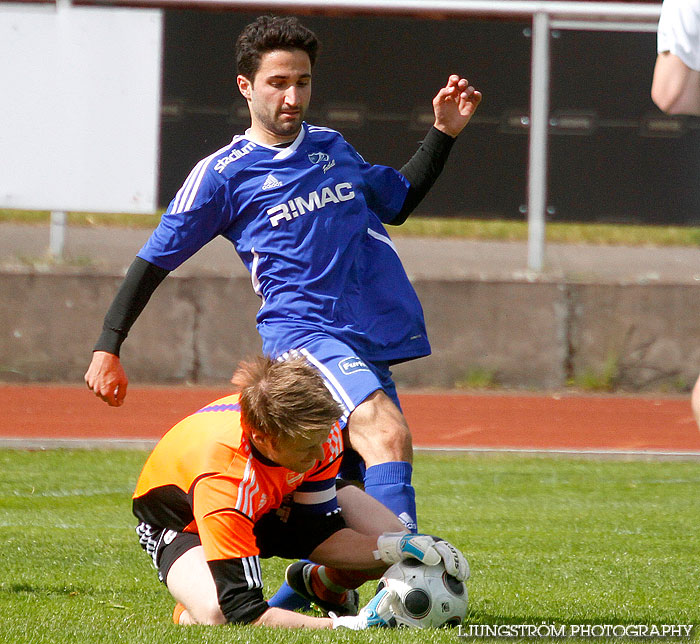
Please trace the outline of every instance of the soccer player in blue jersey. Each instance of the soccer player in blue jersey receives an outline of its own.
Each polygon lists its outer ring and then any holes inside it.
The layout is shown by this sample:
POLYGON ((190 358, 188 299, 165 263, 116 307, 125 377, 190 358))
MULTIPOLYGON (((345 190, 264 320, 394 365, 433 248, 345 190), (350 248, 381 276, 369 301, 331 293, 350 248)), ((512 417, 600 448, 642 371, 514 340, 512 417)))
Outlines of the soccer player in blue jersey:
POLYGON ((344 477, 364 479, 365 491, 388 507, 414 532, 416 528, 415 497, 411 484, 412 438, 400 407, 389 367, 394 364, 430 354, 421 307, 384 225, 400 225, 430 189, 442 169, 455 138, 469 122, 482 96, 460 76, 452 75, 433 99, 435 122, 415 154, 401 170, 367 163, 336 131, 306 123, 303 118, 310 102, 312 71, 318 48, 317 38, 294 18, 265 17, 248 25, 237 40, 238 88, 250 107, 251 127, 227 146, 197 163, 150 238, 138 253, 108 312, 85 379, 90 390, 114 407, 123 404, 128 380, 117 356, 131 326, 165 276, 219 234, 231 241, 252 276, 253 287, 262 300, 256 322, 267 356, 303 355, 319 369, 344 411, 348 443, 362 458, 354 465, 348 456, 343 466, 344 477))

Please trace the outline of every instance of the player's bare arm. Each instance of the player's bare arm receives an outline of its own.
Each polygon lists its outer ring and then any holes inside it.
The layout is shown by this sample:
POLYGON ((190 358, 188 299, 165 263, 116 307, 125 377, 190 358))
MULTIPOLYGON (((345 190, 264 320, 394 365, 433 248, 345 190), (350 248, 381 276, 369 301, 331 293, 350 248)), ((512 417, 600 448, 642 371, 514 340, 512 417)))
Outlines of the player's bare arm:
POLYGON ((671 114, 681 114, 700 115, 700 72, 690 68, 677 56, 667 51, 659 54, 656 61, 652 82, 651 95, 654 102, 662 111, 671 114))
POLYGON ((694 416, 699 428, 700 428, 700 377, 698 377, 693 389, 691 399, 691 404, 694 416))
POLYGON ((482 98, 482 94, 469 84, 466 79, 455 74, 450 76, 445 87, 441 88, 433 100, 433 108, 435 116, 434 127, 449 136, 456 138, 468 123, 475 112, 482 98))
MULTIPOLYGON (((342 564, 344 570, 361 570, 368 574, 368 578, 378 578, 391 564, 408 559, 415 559, 427 565, 438 565, 441 561, 448 572, 462 581, 469 576, 469 566, 462 553, 447 542, 428 535, 403 532, 384 533, 377 537, 365 535, 348 528, 344 528, 327 539, 311 553, 310 558, 322 565, 342 564)), ((296 628, 301 627, 321 629, 336 628, 347 628, 361 630, 375 626, 386 626, 393 613, 393 591, 384 591, 377 594, 358 615, 341 617, 329 615, 330 619, 311 617, 283 609, 270 607, 250 624, 259 626, 296 628)), ((200 545, 184 555, 173 564, 167 580, 169 590, 177 599, 187 601, 185 597, 192 591, 192 578, 209 576, 203 551, 200 545)), ((208 587, 209 601, 205 601, 201 594, 187 602, 191 606, 179 614, 177 623, 181 625, 200 624, 224 624, 226 620, 218 606, 213 611, 196 614, 198 603, 212 604, 216 591, 214 585, 210 583, 201 588, 208 587)))
POLYGON ((118 356, 104 351, 94 351, 91 362, 84 378, 88 388, 109 405, 117 407, 122 405, 127 391, 128 379, 118 356))
POLYGON ((340 567, 347 570, 363 570, 368 571, 377 569, 377 578, 387 566, 377 559, 373 554, 377 547, 377 536, 362 534, 350 528, 344 528, 335 533, 317 547, 311 554, 310 560, 332 567, 340 567))

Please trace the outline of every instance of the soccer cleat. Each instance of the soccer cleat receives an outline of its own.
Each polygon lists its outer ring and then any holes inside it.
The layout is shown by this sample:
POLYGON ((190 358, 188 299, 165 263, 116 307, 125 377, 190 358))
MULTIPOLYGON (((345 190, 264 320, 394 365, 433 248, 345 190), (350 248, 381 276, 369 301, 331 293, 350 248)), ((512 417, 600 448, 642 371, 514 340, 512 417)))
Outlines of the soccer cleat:
POLYGON ((311 573, 315 565, 304 561, 298 561, 287 567, 285 577, 287 584, 297 593, 318 607, 326 614, 332 612, 339 616, 354 616, 358 614, 359 606, 359 595, 357 591, 353 589, 347 590, 345 594, 345 600, 342 604, 324 600, 315 593, 312 587, 311 573))
POLYGON ((178 602, 175 606, 173 613, 172 619, 174 624, 179 625, 181 616, 186 609, 184 605, 178 602))

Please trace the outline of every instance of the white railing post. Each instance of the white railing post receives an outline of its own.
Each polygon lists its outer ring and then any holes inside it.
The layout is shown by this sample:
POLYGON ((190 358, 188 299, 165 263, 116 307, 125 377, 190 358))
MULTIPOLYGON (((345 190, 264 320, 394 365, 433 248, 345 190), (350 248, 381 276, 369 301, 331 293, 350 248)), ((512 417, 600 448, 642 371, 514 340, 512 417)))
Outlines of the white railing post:
POLYGON ((530 125, 527 211, 528 215, 528 270, 540 272, 544 265, 545 239, 545 222, 547 203, 547 184, 548 174, 547 169, 549 110, 550 52, 549 44, 550 34, 549 15, 543 11, 533 15, 530 108, 530 125))
POLYGON ((64 256, 67 214, 63 211, 52 211, 50 215, 50 229, 49 252, 51 258, 59 262, 63 260, 64 256))

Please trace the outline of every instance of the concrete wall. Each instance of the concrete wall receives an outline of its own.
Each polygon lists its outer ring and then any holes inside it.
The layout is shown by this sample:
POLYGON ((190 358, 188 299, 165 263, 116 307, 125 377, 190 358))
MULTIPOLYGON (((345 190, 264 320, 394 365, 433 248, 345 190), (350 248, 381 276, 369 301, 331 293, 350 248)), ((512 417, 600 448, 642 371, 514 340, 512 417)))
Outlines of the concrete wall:
POLYGON ((598 385, 608 384, 633 391, 655 390, 682 391, 692 386, 700 370, 700 300, 697 287, 692 285, 587 284, 555 282, 432 281, 415 283, 423 305, 433 348, 433 356, 397 368, 397 379, 404 384, 414 386, 452 386, 481 372, 489 375, 495 383, 509 387, 541 389, 559 388, 571 383, 598 385))
MULTIPOLYGON (((452 387, 459 382, 471 382, 479 372, 503 387, 553 389, 587 378, 595 382, 611 381, 628 390, 676 390, 690 387, 700 370, 700 300, 694 285, 637 285, 536 282, 415 280, 414 284, 424 307, 434 355, 395 367, 394 372, 400 387, 452 387)), ((122 358, 132 383, 161 382, 226 383, 237 360, 261 350, 253 320, 259 304, 247 278, 201 277, 169 277, 158 289, 123 347, 122 358)), ((5 273, 0 273, 0 381, 81 381, 103 318, 122 277, 73 274, 5 273)))

